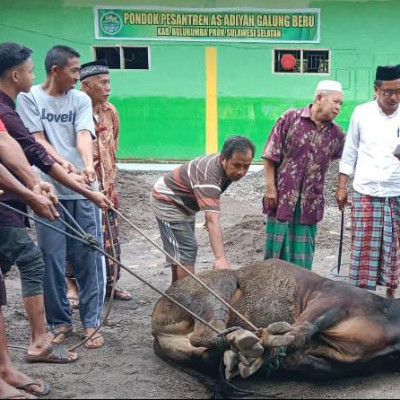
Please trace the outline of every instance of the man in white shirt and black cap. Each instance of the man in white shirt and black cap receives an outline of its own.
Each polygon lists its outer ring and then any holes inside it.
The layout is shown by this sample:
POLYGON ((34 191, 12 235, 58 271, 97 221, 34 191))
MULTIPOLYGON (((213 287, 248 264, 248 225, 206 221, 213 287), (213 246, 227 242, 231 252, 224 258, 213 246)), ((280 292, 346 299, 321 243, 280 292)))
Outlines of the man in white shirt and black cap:
POLYGON ((265 170, 266 191, 264 201, 264 211, 268 216, 266 228, 266 234, 265 259, 278 258, 294 263, 301 267, 311 270, 315 248, 315 239, 317 232, 317 223, 322 220, 324 211, 324 193, 325 176, 331 161, 341 157, 345 139, 342 129, 333 122, 341 110, 343 98, 342 87, 338 81, 324 80, 319 83, 316 90, 313 104, 309 105, 304 108, 290 110, 281 116, 273 128, 267 141, 263 155, 265 170))
POLYGON ((400 142, 400 66, 377 67, 375 86, 375 100, 356 107, 351 119, 340 167, 340 174, 337 195, 338 204, 341 209, 346 205, 348 197, 347 188, 349 177, 354 175, 354 194, 352 204, 352 246, 350 272, 350 283, 358 287, 375 291, 378 284, 387 287, 387 298, 394 298, 398 283, 400 267, 400 245, 399 241, 400 225, 400 163, 395 151, 400 142))

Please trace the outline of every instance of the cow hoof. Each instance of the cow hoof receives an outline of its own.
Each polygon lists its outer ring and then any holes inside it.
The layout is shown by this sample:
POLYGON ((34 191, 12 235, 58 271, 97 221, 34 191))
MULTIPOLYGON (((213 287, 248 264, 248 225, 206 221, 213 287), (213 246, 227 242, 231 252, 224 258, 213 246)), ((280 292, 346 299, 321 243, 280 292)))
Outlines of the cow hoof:
POLYGON ((284 334, 276 335, 272 334, 269 329, 264 329, 262 335, 262 344, 265 349, 271 348, 275 348, 283 346, 288 346, 292 344, 295 340, 295 337, 292 331, 292 330, 284 334))
POLYGON ((237 332, 235 332, 235 343, 238 349, 241 350, 249 350, 255 345, 261 342, 260 341, 260 340, 257 336, 250 332, 245 330, 241 330, 237 332))
POLYGON ((235 377, 240 376, 239 368, 234 371, 226 371, 225 374, 226 380, 229 382, 231 382, 235 377))
POLYGON ((270 334, 275 335, 282 335, 292 330, 292 326, 289 323, 282 321, 283 322, 279 322, 271 324, 267 328, 270 334))
POLYGON ((238 357, 239 357, 240 364, 246 367, 250 367, 254 360, 253 358, 246 358, 243 354, 239 353, 238 357))
POLYGON ((224 364, 226 368, 226 372, 232 372, 238 364, 239 362, 237 354, 231 350, 227 350, 229 351, 225 351, 224 356, 224 364))
POLYGON ((246 379, 254 374, 263 366, 264 362, 264 361, 263 357, 260 357, 254 360, 247 360, 250 361, 246 364, 250 363, 250 366, 247 366, 242 363, 243 362, 239 363, 239 368, 240 376, 244 379, 246 379), (252 361, 251 363, 249 362, 252 361))
POLYGON ((278 347, 285 346, 289 346, 293 341, 294 343, 295 338, 294 336, 289 334, 284 334, 286 335, 274 336, 270 337, 268 341, 268 346, 271 347, 277 348, 278 347))
POLYGON ((238 367, 239 362, 239 358, 237 354, 231 350, 227 350, 229 351, 225 351, 224 355, 225 375, 226 379, 230 382, 231 381, 236 377, 240 375, 240 373, 238 367))
POLYGON ((259 343, 254 344, 251 348, 247 349, 240 350, 240 353, 243 354, 244 357, 251 358, 257 358, 263 355, 264 353, 264 348, 261 343, 257 342, 259 343))

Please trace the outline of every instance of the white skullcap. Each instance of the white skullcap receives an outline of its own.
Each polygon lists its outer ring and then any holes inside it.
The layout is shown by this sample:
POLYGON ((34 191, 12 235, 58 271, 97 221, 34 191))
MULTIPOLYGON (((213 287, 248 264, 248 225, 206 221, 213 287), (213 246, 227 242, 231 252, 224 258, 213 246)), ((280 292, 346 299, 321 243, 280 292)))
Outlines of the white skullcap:
POLYGON ((317 87, 316 92, 323 92, 328 91, 343 92, 341 83, 337 81, 331 80, 322 80, 324 81, 320 81, 317 87))

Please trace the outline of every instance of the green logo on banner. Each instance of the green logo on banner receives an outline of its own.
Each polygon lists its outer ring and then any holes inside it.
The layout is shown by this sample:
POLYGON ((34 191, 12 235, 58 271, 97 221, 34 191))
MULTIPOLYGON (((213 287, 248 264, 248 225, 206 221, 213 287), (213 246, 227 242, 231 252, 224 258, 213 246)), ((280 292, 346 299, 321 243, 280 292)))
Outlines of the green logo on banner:
POLYGON ((110 35, 115 35, 121 31, 123 25, 120 16, 113 12, 111 12, 106 14, 101 18, 100 25, 103 32, 110 35))

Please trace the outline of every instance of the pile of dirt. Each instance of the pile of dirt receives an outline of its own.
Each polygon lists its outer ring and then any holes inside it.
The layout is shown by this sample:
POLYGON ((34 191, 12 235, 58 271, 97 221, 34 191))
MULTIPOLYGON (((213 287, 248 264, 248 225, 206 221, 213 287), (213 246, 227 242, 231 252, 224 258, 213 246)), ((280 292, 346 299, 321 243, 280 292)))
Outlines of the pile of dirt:
POLYGON ((241 222, 231 227, 224 229, 225 247, 230 261, 241 265, 263 259, 265 239, 263 230, 264 224, 264 217, 261 215, 247 215, 242 218, 241 222))
POLYGON ((262 200, 264 193, 264 171, 249 174, 239 181, 232 184, 224 194, 223 196, 228 199, 234 199, 244 201, 249 204, 256 208, 261 209, 262 205, 262 200))
MULTIPOLYGON (((140 228, 149 228, 149 224, 153 222, 152 212, 150 207, 149 198, 152 186, 146 179, 147 175, 143 173, 134 173, 126 171, 118 171, 116 185, 121 204, 120 210, 129 220, 140 228)), ((121 219, 120 224, 120 235, 122 244, 131 242, 130 236, 132 232, 132 228, 125 222, 121 219)))

